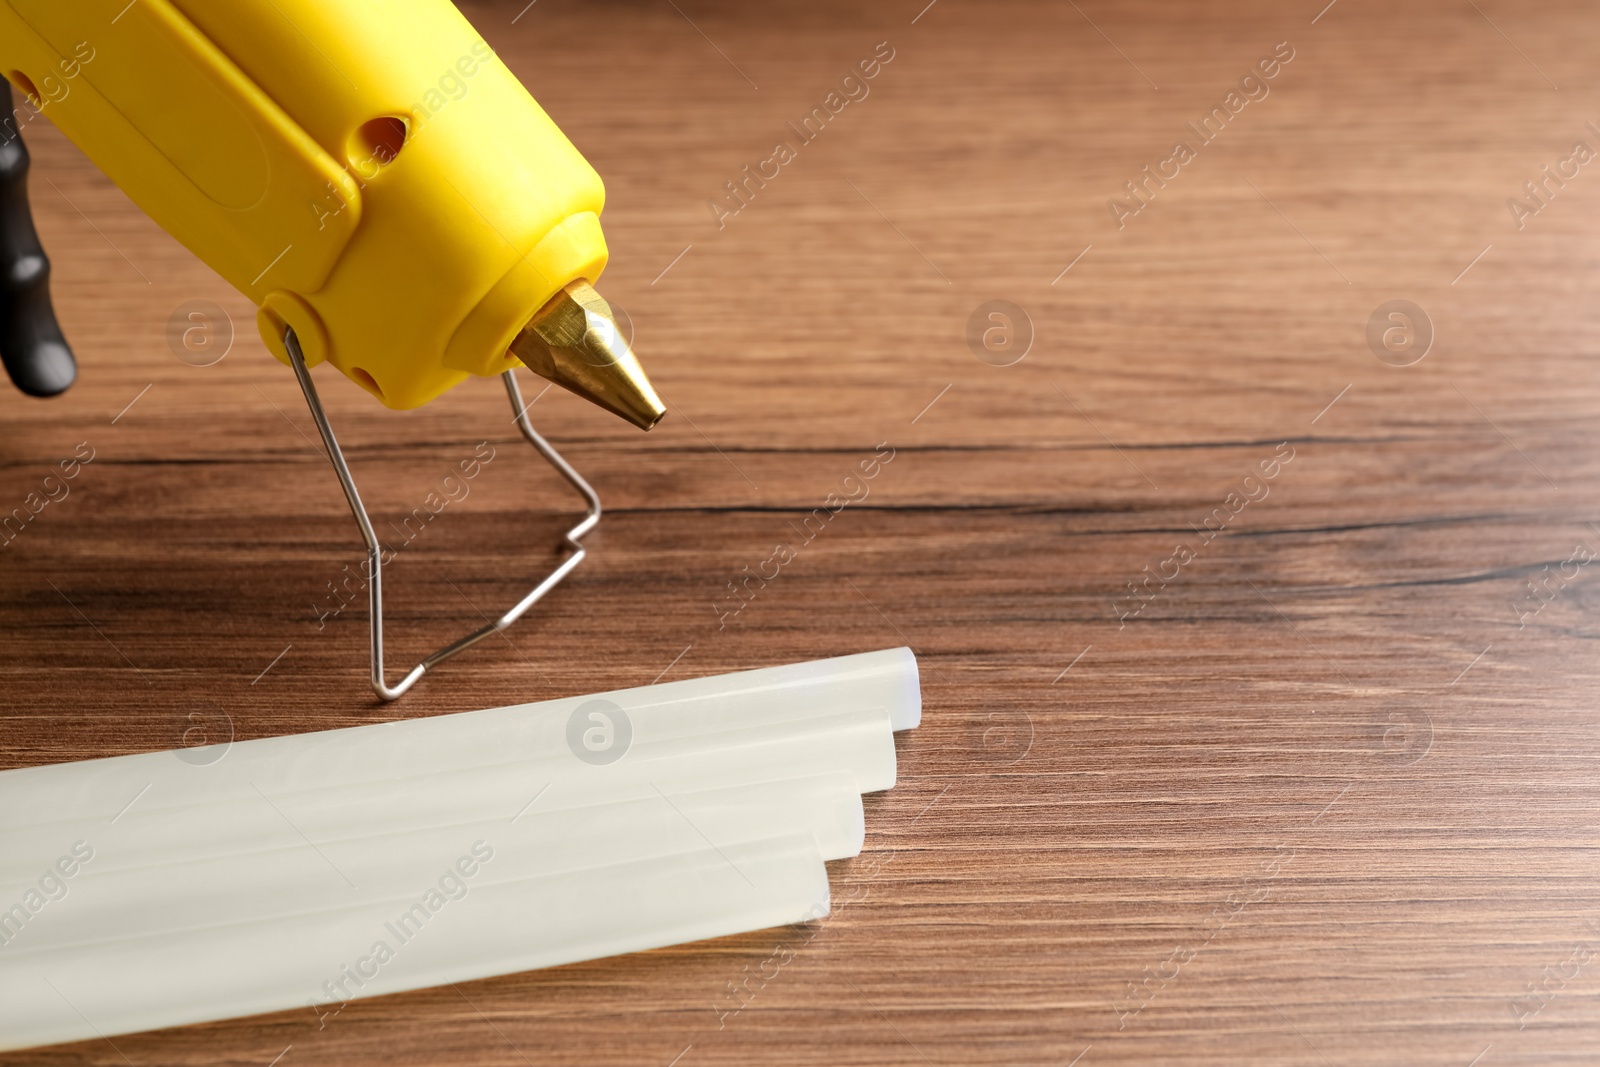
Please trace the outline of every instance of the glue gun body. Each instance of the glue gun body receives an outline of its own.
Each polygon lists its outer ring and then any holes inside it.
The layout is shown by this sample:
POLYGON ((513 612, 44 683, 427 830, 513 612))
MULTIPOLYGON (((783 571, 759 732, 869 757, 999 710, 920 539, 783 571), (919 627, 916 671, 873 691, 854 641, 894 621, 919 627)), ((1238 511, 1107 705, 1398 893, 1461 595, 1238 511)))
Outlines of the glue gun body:
MULTIPOLYGON (((594 170, 451 3, 438 0, 0 0, 0 73, 27 95, 31 113, 47 116, 151 217, 258 306, 258 327, 271 353, 288 363, 285 333, 292 330, 308 367, 326 362, 393 409, 419 407, 468 377, 497 374, 525 363, 580 393, 588 386, 561 378, 562 358, 533 326, 562 309, 586 308, 599 326, 576 341, 579 357, 614 356, 643 392, 642 415, 620 411, 640 425, 652 425, 661 407, 621 338, 605 329, 611 311, 589 288, 608 262, 599 220, 605 190, 594 170)), ((593 357, 573 361, 593 379, 593 357)))

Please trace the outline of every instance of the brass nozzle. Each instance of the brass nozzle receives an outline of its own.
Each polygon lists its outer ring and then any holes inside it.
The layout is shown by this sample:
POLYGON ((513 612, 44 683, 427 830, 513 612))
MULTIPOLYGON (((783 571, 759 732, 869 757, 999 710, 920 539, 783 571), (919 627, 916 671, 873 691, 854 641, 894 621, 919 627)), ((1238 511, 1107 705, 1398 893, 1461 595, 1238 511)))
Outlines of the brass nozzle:
POLYGON ((666 410, 620 331, 608 303, 584 280, 569 283, 542 308, 512 342, 510 349, 530 370, 620 416, 647 431, 661 419, 666 410))

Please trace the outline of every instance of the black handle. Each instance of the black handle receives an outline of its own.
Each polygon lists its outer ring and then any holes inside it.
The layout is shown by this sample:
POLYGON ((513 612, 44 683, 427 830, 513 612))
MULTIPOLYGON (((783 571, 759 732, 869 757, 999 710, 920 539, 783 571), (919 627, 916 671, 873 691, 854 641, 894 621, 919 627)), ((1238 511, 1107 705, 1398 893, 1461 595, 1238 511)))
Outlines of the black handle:
POLYGON ((38 397, 57 396, 76 380, 76 362, 54 316, 48 288, 49 265, 33 225, 26 193, 26 176, 30 161, 12 107, 11 86, 0 78, 0 113, 4 120, 0 127, 0 359, 13 383, 25 394, 38 397))

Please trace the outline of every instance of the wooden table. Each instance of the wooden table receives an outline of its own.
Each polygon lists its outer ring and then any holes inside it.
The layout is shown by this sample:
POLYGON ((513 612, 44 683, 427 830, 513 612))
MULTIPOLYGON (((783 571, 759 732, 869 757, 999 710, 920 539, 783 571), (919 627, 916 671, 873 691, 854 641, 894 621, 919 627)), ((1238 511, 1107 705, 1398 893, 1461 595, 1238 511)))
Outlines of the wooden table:
MULTIPOLYGON (((0 764, 14 767, 176 746, 194 713, 245 738, 451 712, 909 643, 922 659, 927 717, 900 745, 900 785, 869 800, 867 851, 832 868, 836 911, 820 923, 352 1004, 322 1029, 308 1010, 0 1057, 8 1064, 1055 1064, 1540 1064, 1600 1062, 1600 592, 1596 415, 1600 415, 1600 167, 1571 162, 1575 141, 1600 151, 1600 12, 1585 3, 1421 2, 975 4, 589 4, 515 1, 464 9, 606 178, 612 263, 602 289, 636 321, 636 344, 672 411, 648 438, 557 390, 538 401, 534 420, 597 486, 609 509, 576 576, 508 635, 453 662, 395 706, 375 706, 366 684, 366 611, 330 598, 359 542, 291 375, 264 353, 247 304, 153 225, 53 130, 35 126, 33 198, 82 383, 54 402, 0 397, 0 506, 9 511, 82 441, 94 460, 0 555, 0 764), (727 583, 759 564, 881 444, 895 457, 753 600, 728 618, 727 583), (238 335, 225 360, 197 369, 168 350, 168 318, 193 299, 225 308, 238 335), (792 130, 882 41, 894 56, 808 144, 792 130), (796 156, 719 227, 709 202, 782 139, 796 156), (983 344, 992 299, 1021 308, 983 344), (1274 77, 1240 83, 1276 46, 1274 77)), ((396 664, 471 626, 548 563, 578 503, 515 437, 496 383, 468 384, 418 413, 394 414, 328 378, 323 392, 375 512, 396 522, 482 439, 497 459, 393 567, 389 641, 396 664)))

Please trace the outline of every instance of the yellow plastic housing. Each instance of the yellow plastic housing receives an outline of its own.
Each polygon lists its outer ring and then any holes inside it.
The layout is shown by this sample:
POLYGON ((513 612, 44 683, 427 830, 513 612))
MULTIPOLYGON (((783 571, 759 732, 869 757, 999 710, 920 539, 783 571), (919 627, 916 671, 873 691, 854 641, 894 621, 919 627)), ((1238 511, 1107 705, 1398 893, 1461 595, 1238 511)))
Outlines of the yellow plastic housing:
POLYGON ((282 328, 293 327, 309 364, 327 361, 393 409, 419 407, 471 375, 491 375, 520 364, 507 350, 514 336, 561 287, 577 279, 597 280, 608 257, 598 218, 605 194, 598 176, 449 0, 20 0, 0 0, 0 70, 159 224, 258 305, 258 325, 271 352, 287 363, 282 328))

